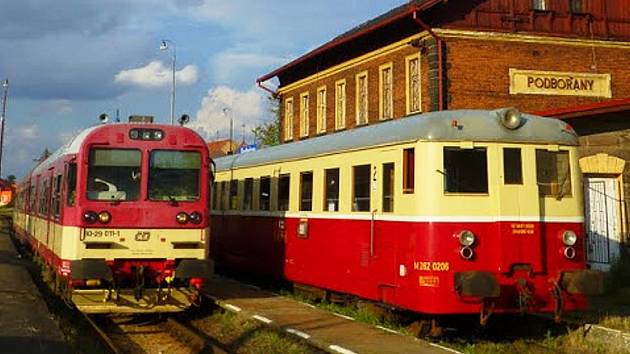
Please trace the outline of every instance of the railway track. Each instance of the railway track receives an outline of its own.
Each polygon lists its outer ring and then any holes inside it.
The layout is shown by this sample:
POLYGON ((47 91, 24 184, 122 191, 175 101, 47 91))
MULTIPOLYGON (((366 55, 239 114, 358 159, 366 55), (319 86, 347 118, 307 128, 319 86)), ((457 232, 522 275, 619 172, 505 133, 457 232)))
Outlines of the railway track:
POLYGON ((188 325, 171 317, 119 315, 114 316, 104 315, 85 315, 86 320, 92 327, 104 346, 113 354, 158 353, 181 354, 224 353, 228 352, 212 343, 211 339, 198 333, 188 325))

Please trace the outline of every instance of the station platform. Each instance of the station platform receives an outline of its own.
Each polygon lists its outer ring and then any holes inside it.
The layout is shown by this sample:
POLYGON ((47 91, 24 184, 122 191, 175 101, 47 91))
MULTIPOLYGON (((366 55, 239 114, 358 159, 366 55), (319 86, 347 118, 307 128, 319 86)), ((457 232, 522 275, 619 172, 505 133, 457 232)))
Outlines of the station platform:
POLYGON ((51 318, 46 305, 32 279, 24 263, 20 260, 12 242, 6 231, 0 231, 0 353, 7 353, 36 354, 43 353, 70 353, 63 336, 55 321, 51 318))
POLYGON ((296 336, 321 349, 331 353, 354 354, 416 353, 431 354, 458 353, 454 350, 408 336, 383 328, 356 321, 351 318, 322 310, 312 305, 299 302, 228 278, 216 276, 204 286, 206 296, 212 299, 220 306, 225 309, 256 320, 296 336))

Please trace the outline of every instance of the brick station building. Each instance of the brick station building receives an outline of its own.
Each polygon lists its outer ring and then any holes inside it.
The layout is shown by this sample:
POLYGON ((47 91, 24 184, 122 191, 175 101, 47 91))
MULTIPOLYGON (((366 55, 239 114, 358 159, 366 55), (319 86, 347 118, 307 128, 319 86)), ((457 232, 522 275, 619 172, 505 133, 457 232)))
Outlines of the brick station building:
MULTIPOLYGON (((630 0, 416 0, 408 2, 356 27, 289 63, 257 79, 258 85, 271 92, 265 82, 276 77, 280 83, 276 93, 281 101, 281 141, 286 143, 423 112, 448 109, 477 108, 490 109, 511 106, 526 112, 546 113, 569 121, 583 137, 581 168, 587 177, 587 185, 603 193, 605 200, 587 200, 587 225, 590 211, 604 203, 610 215, 605 215, 608 221, 591 232, 606 233, 613 249, 629 238, 626 200, 630 200, 630 169, 626 163, 630 156, 630 0)), ((593 262, 609 262, 616 254, 609 250, 607 259, 593 262)))

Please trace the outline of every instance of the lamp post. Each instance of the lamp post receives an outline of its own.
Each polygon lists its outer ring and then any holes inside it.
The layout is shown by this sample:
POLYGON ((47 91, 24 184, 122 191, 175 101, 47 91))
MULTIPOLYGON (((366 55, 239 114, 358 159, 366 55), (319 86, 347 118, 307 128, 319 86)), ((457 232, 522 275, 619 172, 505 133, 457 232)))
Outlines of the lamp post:
POLYGON ((5 121, 6 109, 8 90, 9 86, 9 82, 8 78, 2 82, 2 86, 4 90, 3 97, 2 113, 0 117, 0 176, 2 176, 2 159, 3 145, 4 131, 5 121))
POLYGON ((173 56, 172 57, 172 75, 171 98, 170 107, 171 113, 171 125, 174 125, 175 119, 175 96, 176 76, 175 78, 176 72, 176 46, 174 42, 167 39, 163 39, 160 45, 160 50, 165 51, 172 47, 173 56))
POLYGON ((230 108, 225 107, 227 108, 223 108, 223 112, 226 117, 229 115, 230 121, 229 143, 229 155, 232 155, 233 153, 233 140, 232 142, 233 136, 233 119, 230 108))

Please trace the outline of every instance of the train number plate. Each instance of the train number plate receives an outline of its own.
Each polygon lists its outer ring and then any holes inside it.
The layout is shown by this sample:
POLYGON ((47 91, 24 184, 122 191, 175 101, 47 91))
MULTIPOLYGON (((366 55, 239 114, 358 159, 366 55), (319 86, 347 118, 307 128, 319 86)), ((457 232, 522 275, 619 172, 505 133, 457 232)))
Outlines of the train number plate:
POLYGON ((144 231, 140 231, 135 234, 135 240, 138 241, 149 241, 150 237, 150 232, 144 231))
POLYGON ((86 229, 84 233, 84 237, 87 238, 112 238, 121 237, 120 230, 95 229, 86 229))

